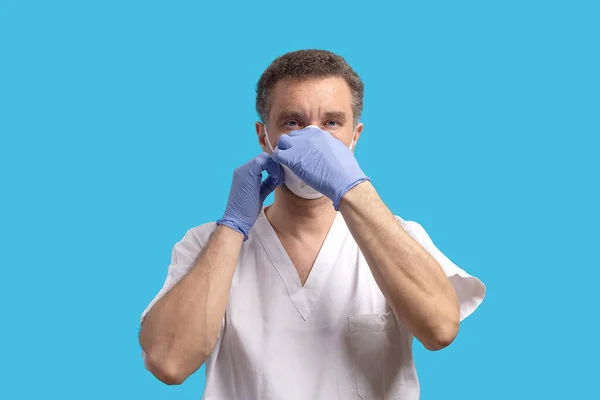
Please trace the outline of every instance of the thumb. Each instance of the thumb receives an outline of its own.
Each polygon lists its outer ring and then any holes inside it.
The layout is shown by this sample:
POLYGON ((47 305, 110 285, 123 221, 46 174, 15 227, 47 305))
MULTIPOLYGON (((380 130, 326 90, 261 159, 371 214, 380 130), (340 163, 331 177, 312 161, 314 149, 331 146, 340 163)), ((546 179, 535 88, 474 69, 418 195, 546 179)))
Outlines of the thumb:
POLYGON ((291 150, 284 150, 277 148, 276 148, 274 152, 271 155, 272 160, 276 163, 284 165, 289 167, 289 151, 291 150))
POLYGON ((275 188, 281 184, 281 182, 270 176, 269 176, 261 183, 260 192, 260 203, 263 204, 267 196, 272 193, 275 189, 275 188))
POLYGON ((277 182, 281 181, 282 182, 283 182, 284 176, 284 172, 280 164, 276 162, 272 158, 268 161, 270 161, 267 165, 266 170, 269 176, 270 176, 277 182))
POLYGON ((287 134, 283 134, 278 138, 277 147, 277 148, 281 150, 285 150, 290 148, 292 147, 294 142, 294 138, 287 134))

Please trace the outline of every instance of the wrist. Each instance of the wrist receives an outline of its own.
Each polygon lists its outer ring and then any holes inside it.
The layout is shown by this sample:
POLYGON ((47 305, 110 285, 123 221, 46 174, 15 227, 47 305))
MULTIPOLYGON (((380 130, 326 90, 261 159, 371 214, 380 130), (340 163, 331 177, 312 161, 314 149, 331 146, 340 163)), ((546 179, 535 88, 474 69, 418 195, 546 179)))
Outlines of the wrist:
POLYGON ((219 229, 235 236, 238 235, 245 242, 248 238, 249 228, 244 227, 232 220, 224 217, 216 222, 217 226, 217 229, 219 229))
POLYGON ((376 193, 375 189, 368 178, 364 180, 359 181, 342 195, 336 208, 338 210, 352 208, 368 203, 368 198, 371 197, 373 193, 376 193))
POLYGON ((343 201, 348 202, 348 197, 350 197, 350 202, 363 196, 364 190, 368 190, 368 186, 374 190, 373 186, 370 183, 370 178, 365 176, 362 177, 356 180, 349 184, 344 187, 336 199, 334 199, 334 208, 338 211, 343 201))

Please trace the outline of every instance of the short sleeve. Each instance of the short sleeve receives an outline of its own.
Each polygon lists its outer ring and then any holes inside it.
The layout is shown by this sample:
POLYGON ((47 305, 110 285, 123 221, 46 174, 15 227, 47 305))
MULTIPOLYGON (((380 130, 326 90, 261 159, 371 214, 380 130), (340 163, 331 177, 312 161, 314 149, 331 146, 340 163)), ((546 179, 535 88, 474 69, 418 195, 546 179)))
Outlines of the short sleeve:
POLYGON ((216 226, 216 223, 208 223, 188 230, 182 239, 176 243, 171 252, 171 262, 168 267, 166 279, 161 289, 145 309, 142 314, 140 322, 142 322, 147 314, 155 303, 171 289, 192 267, 196 259, 204 248, 216 226))
MULTIPOLYGON (((216 228, 216 223, 208 223, 188 230, 182 239, 174 245, 171 254, 171 261, 168 267, 166 280, 158 293, 151 301, 142 313, 139 324, 143 323, 145 317, 152 307, 178 282, 186 275, 193 266, 195 261, 206 245, 211 235, 216 228)), ((145 354, 142 349, 142 355, 145 361, 145 354)), ((223 328, 222 324, 221 332, 223 328)))
POLYGON ((477 278, 469 274, 455 264, 437 248, 424 228, 419 223, 412 221, 406 221, 396 215, 396 218, 402 226, 422 247, 428 251, 431 255, 440 265, 451 282, 459 299, 460 307, 460 320, 462 321, 475 311, 482 302, 485 296, 486 288, 484 284, 477 278))

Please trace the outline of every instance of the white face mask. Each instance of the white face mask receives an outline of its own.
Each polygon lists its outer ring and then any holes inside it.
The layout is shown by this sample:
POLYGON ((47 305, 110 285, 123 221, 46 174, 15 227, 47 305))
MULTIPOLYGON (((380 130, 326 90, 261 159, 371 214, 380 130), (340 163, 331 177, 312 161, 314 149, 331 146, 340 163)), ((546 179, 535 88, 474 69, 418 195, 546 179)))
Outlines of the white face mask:
MULTIPOLYGON (((290 170, 287 166, 281 165, 284 171, 284 182, 288 189, 298 196, 305 199, 317 199, 323 197, 323 194, 322 194, 308 185, 303 181, 294 173, 290 170)), ((274 147, 272 146, 268 136, 266 125, 264 125, 266 140, 268 145, 272 152, 274 151, 274 147)), ((354 143, 354 135, 349 149, 352 150, 354 143)), ((309 125, 311 126, 319 129, 321 129, 314 125, 309 125)))

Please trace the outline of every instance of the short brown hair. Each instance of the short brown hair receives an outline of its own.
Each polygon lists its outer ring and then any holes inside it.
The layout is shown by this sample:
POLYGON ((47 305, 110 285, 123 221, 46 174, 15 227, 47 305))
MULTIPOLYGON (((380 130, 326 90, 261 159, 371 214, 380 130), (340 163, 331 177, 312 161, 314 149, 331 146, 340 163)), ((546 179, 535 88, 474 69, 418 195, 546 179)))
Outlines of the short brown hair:
POLYGON ((345 60, 345 59, 329 51, 309 49, 296 51, 287 53, 277 58, 269 65, 260 78, 257 85, 256 110, 262 121, 267 121, 271 105, 271 92, 276 83, 285 78, 297 79, 301 80, 305 79, 335 77, 341 77, 347 82, 352 94, 352 107, 354 124, 358 124, 363 108, 364 86, 360 78, 345 60))

